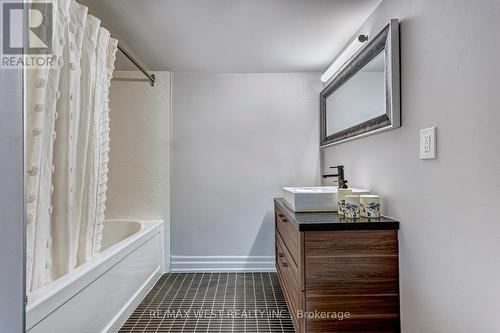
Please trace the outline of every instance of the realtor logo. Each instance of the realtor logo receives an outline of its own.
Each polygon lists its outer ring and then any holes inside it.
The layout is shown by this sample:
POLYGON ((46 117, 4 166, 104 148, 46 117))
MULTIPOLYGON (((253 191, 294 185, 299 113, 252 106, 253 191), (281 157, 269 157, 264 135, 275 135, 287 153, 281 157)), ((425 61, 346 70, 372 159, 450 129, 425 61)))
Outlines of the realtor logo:
POLYGON ((53 47, 53 25, 54 15, 52 2, 2 2, 2 67, 18 68, 21 66, 46 66, 50 64, 53 47))

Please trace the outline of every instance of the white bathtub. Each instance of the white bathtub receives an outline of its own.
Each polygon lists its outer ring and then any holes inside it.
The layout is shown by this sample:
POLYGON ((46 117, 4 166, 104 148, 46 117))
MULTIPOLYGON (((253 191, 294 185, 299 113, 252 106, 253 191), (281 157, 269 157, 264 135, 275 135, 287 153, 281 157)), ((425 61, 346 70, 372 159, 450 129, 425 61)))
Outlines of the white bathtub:
POLYGON ((31 333, 86 332, 84 333, 113 332, 117 331, 164 271, 164 236, 163 221, 146 221, 105 220, 102 252, 96 257, 45 287, 30 294, 26 312, 26 330, 31 333))

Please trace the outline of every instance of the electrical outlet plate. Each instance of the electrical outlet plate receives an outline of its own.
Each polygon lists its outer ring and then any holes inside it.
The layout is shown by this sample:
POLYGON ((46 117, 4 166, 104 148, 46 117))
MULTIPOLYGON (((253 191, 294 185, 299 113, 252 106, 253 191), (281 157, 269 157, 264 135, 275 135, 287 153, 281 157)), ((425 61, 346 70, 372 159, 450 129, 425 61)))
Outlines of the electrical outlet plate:
POLYGON ((435 126, 430 128, 422 129, 420 131, 420 159, 433 159, 437 158, 436 142, 436 135, 437 131, 435 126))

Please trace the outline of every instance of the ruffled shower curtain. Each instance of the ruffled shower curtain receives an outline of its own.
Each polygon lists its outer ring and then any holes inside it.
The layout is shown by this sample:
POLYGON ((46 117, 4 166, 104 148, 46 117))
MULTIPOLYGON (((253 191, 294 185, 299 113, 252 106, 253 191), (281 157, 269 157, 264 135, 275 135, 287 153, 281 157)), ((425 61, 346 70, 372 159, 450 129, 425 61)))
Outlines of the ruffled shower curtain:
POLYGON ((106 197, 109 151, 109 108, 108 103, 109 87, 114 68, 117 40, 111 38, 109 32, 100 26, 100 21, 87 13, 87 8, 72 0, 58 0, 54 2, 56 23, 53 32, 54 46, 52 67, 33 69, 28 72, 27 195, 27 257, 26 278, 28 293, 45 285, 67 273, 99 253, 101 245, 106 197))

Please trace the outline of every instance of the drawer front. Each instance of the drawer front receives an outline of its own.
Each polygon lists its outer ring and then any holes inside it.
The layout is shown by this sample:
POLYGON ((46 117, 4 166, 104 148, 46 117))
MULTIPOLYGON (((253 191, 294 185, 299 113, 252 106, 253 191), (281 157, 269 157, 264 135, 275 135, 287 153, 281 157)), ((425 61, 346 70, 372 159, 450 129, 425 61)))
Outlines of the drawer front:
POLYGON ((398 318, 361 318, 363 319, 349 318, 351 319, 335 320, 307 320, 307 333, 321 333, 332 332, 367 333, 371 332, 376 333, 401 333, 400 323, 398 318))
POLYGON ((296 276, 298 269, 294 262, 291 259, 290 255, 284 246, 280 236, 276 234, 276 265, 277 271, 286 300, 297 332, 302 332, 303 320, 297 318, 297 314, 298 310, 303 310, 302 301, 303 292, 300 289, 296 276))
POLYGON ((388 256, 386 257, 315 257, 306 259, 306 289, 309 296, 330 295, 372 295, 376 294, 393 295, 398 295, 399 291, 398 264, 398 256, 388 256))
POLYGON ((390 230, 379 230, 369 231, 357 230, 349 231, 304 232, 304 238, 305 286, 307 311, 312 312, 317 311, 321 313, 336 312, 350 313, 350 318, 341 320, 316 317, 307 319, 307 333, 326 332, 400 332, 398 248, 397 232, 390 230))
POLYGON ((398 255, 397 230, 355 230, 351 231, 310 231, 305 233, 305 240, 308 252, 310 254, 321 257, 328 256, 350 256, 354 254, 358 256, 383 256, 398 255))
POLYGON ((294 285, 296 285, 298 290, 300 285, 299 271, 298 267, 293 260, 290 253, 284 244, 283 240, 280 235, 276 235, 276 241, 279 245, 278 250, 279 252, 276 253, 278 264, 285 267, 287 272, 294 281, 294 285))
POLYGON ((287 248, 292 258, 291 258, 297 267, 300 267, 300 250, 301 246, 300 241, 300 233, 299 231, 292 222, 288 220, 286 216, 276 207, 275 219, 276 221, 276 228, 282 239, 285 247, 287 248))
POLYGON ((305 253, 306 289, 309 296, 332 295, 399 295, 399 282, 397 240, 397 234, 390 230, 384 231, 318 232, 305 232, 305 253))

